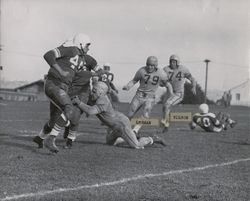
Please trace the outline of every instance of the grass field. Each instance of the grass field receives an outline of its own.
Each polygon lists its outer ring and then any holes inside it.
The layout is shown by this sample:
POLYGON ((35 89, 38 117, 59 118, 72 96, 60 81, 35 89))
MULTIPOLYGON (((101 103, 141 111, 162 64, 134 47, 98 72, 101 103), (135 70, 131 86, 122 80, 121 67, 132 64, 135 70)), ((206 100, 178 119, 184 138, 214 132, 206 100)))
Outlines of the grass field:
MULTIPOLYGON (((31 138, 36 135, 48 118, 48 102, 0 102, 0 200, 39 200, 43 201, 56 200, 90 200, 99 201, 103 200, 112 201, 160 201, 164 200, 175 201, 191 200, 222 201, 250 201, 250 154, 249 119, 249 107, 231 107, 228 111, 238 122, 236 127, 221 134, 207 133, 200 130, 190 131, 186 123, 173 123, 168 133, 160 136, 165 138, 168 146, 164 147, 156 145, 140 150, 134 150, 129 148, 113 147, 105 144, 105 127, 101 126, 96 117, 82 118, 78 139, 71 150, 63 150, 64 141, 60 135, 57 142, 61 152, 52 155, 47 149, 37 149, 31 138)), ((144 136, 156 134, 160 130, 155 127, 144 127, 141 131, 144 136)), ((173 111, 195 112, 197 106, 176 106, 173 111)), ((126 112, 129 104, 120 104, 116 107, 121 111, 126 112)), ((160 106, 156 106, 152 116, 160 115, 160 106)), ((222 107, 211 107, 212 111, 226 111, 222 107)))

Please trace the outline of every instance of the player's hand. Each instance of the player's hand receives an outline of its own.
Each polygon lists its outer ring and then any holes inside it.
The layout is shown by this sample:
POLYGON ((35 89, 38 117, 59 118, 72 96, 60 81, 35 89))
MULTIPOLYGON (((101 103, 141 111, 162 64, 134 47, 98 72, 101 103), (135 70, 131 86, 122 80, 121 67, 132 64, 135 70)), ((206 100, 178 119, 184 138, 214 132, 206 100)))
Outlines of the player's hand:
POLYGON ((191 90, 194 95, 196 95, 196 88, 194 86, 191 90))
POLYGON ((129 90, 129 87, 127 86, 125 86, 121 89, 127 91, 129 90))
POLYGON ((118 94, 119 92, 116 88, 115 92, 118 94))
POLYGON ((72 103, 75 105, 79 105, 81 102, 80 98, 78 96, 74 96, 72 99, 72 103))

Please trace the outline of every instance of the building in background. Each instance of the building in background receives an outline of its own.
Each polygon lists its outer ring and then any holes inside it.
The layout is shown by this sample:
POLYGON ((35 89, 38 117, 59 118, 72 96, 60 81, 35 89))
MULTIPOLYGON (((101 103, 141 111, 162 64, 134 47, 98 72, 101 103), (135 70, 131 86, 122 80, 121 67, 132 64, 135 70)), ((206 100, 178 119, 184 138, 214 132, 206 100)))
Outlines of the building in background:
POLYGON ((31 83, 22 85, 18 87, 12 88, 0 88, 0 99, 4 100, 21 101, 46 101, 47 99, 44 92, 44 80, 41 79, 41 80, 36 81, 31 83))
POLYGON ((248 80, 230 89, 231 95, 232 97, 231 101, 231 105, 235 105, 250 106, 250 94, 249 90, 250 90, 249 86, 250 82, 249 81, 250 79, 248 79, 248 80))

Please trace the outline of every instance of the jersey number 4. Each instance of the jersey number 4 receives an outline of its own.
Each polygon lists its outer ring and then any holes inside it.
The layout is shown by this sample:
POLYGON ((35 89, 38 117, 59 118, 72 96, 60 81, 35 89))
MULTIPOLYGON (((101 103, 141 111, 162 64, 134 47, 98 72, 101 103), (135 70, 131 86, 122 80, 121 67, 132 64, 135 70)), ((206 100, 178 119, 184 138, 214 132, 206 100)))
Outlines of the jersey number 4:
POLYGON ((73 69, 77 68, 77 70, 81 70, 81 69, 83 66, 83 62, 82 60, 78 66, 78 64, 79 56, 77 55, 74 57, 70 58, 70 63, 73 65, 69 66, 73 69))
MULTIPOLYGON (((182 76, 181 72, 178 72, 175 77, 180 81, 181 81, 182 77, 182 76)), ((169 75, 169 81, 173 81, 172 80, 174 73, 175 72, 169 72, 170 77, 169 75)))
MULTIPOLYGON (((157 84, 159 80, 159 76, 153 76, 152 80, 152 84, 155 85, 157 84)), ((151 76, 152 75, 145 74, 145 84, 147 84, 151 76)))

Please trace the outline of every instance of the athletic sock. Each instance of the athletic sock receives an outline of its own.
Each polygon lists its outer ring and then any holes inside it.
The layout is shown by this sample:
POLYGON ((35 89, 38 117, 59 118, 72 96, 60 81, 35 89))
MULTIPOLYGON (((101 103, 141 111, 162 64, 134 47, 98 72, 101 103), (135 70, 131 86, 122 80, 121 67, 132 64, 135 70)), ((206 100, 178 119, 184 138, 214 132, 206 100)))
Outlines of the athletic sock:
POLYGON ((49 135, 56 136, 54 137, 58 136, 62 128, 62 127, 56 124, 55 125, 49 135))
POLYGON ((75 141, 76 137, 76 133, 78 132, 70 130, 69 129, 69 133, 67 138, 73 140, 71 141, 75 141))
POLYGON ((47 136, 51 131, 52 130, 50 126, 49 127, 49 123, 46 123, 39 133, 38 135, 41 139, 45 139, 47 136))

